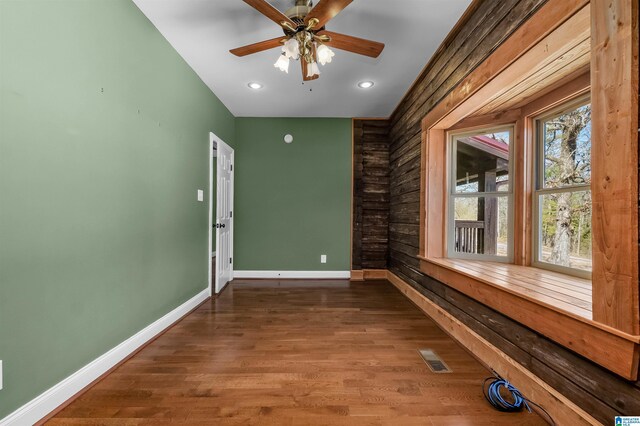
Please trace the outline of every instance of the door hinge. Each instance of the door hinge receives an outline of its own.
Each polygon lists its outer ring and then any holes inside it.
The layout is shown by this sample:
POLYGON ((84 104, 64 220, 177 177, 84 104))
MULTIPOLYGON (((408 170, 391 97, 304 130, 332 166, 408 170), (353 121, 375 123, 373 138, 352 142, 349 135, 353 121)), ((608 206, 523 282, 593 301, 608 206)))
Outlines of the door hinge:
POLYGON ((230 213, 230 218, 233 217, 233 214, 231 210, 230 213))
POLYGON ((230 257, 230 263, 232 263, 232 257, 230 257))
POLYGON ((230 171, 233 171, 233 166, 231 163, 230 167, 230 171))

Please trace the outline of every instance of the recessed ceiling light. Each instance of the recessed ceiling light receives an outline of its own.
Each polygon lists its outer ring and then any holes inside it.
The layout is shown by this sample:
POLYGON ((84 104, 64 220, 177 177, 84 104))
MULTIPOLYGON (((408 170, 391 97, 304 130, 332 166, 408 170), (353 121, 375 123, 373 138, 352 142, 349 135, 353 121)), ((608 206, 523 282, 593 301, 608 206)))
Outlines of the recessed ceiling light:
POLYGON ((255 82, 250 82, 249 84, 248 82, 248 87, 252 89, 257 90, 261 89, 263 86, 262 84, 255 82))
POLYGON ((372 87, 374 86, 374 82, 370 81, 363 81, 358 83, 358 87, 363 89, 367 89, 372 87))

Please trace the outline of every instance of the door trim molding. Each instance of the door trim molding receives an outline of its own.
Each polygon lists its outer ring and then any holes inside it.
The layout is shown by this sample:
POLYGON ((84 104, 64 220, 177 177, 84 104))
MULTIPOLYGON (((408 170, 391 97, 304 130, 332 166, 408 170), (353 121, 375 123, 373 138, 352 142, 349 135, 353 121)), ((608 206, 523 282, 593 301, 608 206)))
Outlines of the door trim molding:
POLYGON ((207 261, 208 269, 208 291, 209 297, 213 296, 215 283, 212 278, 213 274, 212 261, 212 253, 214 252, 213 233, 213 197, 218 195, 216 189, 214 193, 214 187, 213 168, 214 160, 217 156, 217 152, 214 156, 214 145, 217 138, 213 132, 210 132, 209 137, 209 156, 209 176, 208 219, 208 256, 207 261))

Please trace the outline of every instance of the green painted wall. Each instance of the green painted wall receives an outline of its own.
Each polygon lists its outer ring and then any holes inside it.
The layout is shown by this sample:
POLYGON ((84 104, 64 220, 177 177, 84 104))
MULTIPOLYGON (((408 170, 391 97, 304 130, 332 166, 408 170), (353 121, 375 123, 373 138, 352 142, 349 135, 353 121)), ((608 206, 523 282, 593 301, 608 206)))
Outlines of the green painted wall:
POLYGON ((236 122, 235 173, 235 207, 234 270, 350 270, 351 129, 351 119, 237 118, 236 122), (288 133, 294 135, 294 142, 290 145, 283 143, 283 136, 288 133), (327 264, 320 264, 320 254, 328 255, 327 264))
POLYGON ((0 0, 0 357, 4 362, 4 389, 0 391, 0 419, 207 287, 207 249, 208 205, 196 202, 196 190, 208 186, 208 131, 213 131, 234 146, 235 120, 130 0, 80 1, 0 0))

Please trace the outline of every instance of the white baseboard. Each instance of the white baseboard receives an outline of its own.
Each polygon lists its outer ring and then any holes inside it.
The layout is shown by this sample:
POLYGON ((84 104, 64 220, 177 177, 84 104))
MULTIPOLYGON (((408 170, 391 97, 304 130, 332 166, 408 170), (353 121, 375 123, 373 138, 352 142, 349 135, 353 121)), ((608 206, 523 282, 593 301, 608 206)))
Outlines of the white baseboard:
POLYGON ((350 271, 245 271, 240 271, 236 270, 233 274, 234 279, 279 279, 277 278, 286 279, 350 279, 350 271))
POLYGON ((174 323, 209 297, 209 290, 205 289, 175 309, 88 364, 21 407, 0 421, 0 426, 17 426, 32 425, 42 419, 109 370, 174 323))

